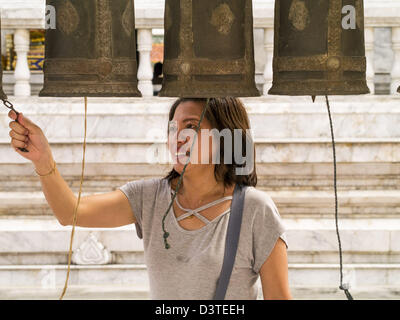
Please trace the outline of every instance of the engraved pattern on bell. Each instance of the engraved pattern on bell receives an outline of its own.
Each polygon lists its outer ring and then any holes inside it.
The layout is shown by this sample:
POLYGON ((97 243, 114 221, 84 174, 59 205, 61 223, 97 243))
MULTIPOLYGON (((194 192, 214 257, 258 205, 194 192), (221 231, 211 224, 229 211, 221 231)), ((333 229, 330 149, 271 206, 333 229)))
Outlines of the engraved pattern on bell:
POLYGON ((340 60, 339 58, 335 57, 329 57, 327 61, 327 69, 331 71, 334 71, 339 69, 341 65, 340 60))
POLYGON ((222 4, 221 4, 213 11, 212 16, 210 22, 216 28, 218 32, 224 35, 228 35, 230 33, 232 25, 235 19, 235 17, 228 4, 224 3, 222 4))
POLYGON ((61 30, 60 31, 67 35, 69 35, 73 33, 77 28, 79 24, 79 16, 76 9, 72 3, 68 0, 61 6, 61 7, 58 11, 56 23, 57 23, 57 27, 61 30))
POLYGON ((189 63, 184 63, 181 65, 181 69, 183 73, 183 74, 187 75, 191 72, 190 71, 191 68, 189 63))
POLYGON ((101 81, 104 81, 109 78, 113 70, 113 67, 111 59, 104 58, 100 58, 97 62, 98 68, 98 74, 101 81))
POLYGON ((129 36, 131 35, 133 31, 133 27, 135 23, 135 21, 133 21, 134 16, 133 13, 133 8, 132 1, 128 1, 127 7, 126 8, 122 16, 122 22, 123 28, 127 35, 129 36))
POLYGON ((97 0, 97 7, 98 5, 97 14, 97 24, 98 30, 96 34, 97 49, 99 57, 105 57, 112 58, 112 15, 110 9, 110 5, 108 0, 97 0))
POLYGON ((304 1, 298 0, 294 0, 290 8, 289 15, 289 19, 294 27, 298 30, 302 31, 307 27, 310 22, 309 12, 306 6, 304 1))

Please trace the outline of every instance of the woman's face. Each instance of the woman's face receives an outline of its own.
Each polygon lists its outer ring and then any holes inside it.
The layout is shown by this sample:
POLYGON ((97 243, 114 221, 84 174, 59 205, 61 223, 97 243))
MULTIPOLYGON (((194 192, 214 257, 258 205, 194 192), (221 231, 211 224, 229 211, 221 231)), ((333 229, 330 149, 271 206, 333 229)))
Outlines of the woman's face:
POLYGON ((213 147, 211 135, 208 139, 208 146, 206 141, 202 141, 201 130, 204 129, 212 130, 211 124, 205 116, 202 122, 193 146, 193 143, 197 126, 199 122, 204 107, 204 103, 198 102, 186 101, 178 105, 173 118, 169 125, 168 147, 174 164, 174 168, 178 173, 182 172, 185 165, 188 160, 188 156, 192 147, 192 152, 189 163, 186 169, 187 172, 197 165, 208 166, 212 166, 212 150, 213 147), (208 159, 208 164, 204 164, 207 160, 204 159, 208 159), (203 155, 203 162, 201 160, 203 155))

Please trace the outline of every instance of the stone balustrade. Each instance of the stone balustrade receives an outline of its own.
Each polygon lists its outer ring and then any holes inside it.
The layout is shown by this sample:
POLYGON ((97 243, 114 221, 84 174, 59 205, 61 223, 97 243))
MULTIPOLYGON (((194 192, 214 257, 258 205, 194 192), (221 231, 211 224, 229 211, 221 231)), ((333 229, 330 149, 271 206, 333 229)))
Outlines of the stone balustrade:
MULTIPOLYGON (((13 76, 14 89, 12 93, 16 96, 31 96, 31 82, 43 82, 43 77, 32 81, 30 72, 27 66, 27 51, 29 47, 29 29, 37 29, 44 28, 45 22, 45 0, 0 0, 0 7, 2 11, 2 28, 7 31, 11 30, 15 36, 15 50, 19 58, 13 76)), ((374 63, 374 28, 392 28, 392 34, 393 66, 391 72, 391 93, 395 94, 400 83, 400 2, 396 0, 365 0, 365 42, 367 62, 367 77, 368 85, 372 93, 376 92, 374 83, 375 72, 374 63)), ((164 0, 135 0, 136 28, 138 32, 137 40, 140 59, 138 70, 138 85, 144 97, 153 96, 153 86, 151 81, 153 76, 150 57, 152 45, 152 29, 163 29, 164 17, 164 0)), ((267 92, 271 86, 272 80, 273 32, 274 0, 253 0, 254 28, 258 35, 260 31, 264 34, 263 41, 256 49, 256 71, 258 75, 256 80, 263 95, 267 95, 267 92)))

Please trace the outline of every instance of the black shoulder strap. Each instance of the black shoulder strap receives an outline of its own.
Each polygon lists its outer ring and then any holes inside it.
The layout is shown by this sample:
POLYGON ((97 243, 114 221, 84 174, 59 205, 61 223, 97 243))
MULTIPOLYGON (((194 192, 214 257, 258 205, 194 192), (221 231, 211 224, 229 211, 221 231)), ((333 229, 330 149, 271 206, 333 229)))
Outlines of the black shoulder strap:
POLYGON ((244 202, 245 192, 247 186, 236 184, 234 189, 233 196, 231 204, 231 210, 228 225, 226 239, 224 258, 221 273, 219 279, 217 283, 217 288, 214 296, 214 300, 224 300, 225 296, 232 272, 237 250, 239 239, 242 220, 244 202))

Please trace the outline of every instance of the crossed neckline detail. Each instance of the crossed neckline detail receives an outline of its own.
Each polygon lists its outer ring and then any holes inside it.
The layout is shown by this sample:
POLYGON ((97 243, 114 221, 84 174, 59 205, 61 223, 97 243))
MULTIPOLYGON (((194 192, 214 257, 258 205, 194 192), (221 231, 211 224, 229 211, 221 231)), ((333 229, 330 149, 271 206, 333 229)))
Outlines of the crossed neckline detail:
MULTIPOLYGON (((197 229, 191 230, 186 229, 181 226, 178 221, 178 217, 176 217, 174 208, 171 205, 172 215, 172 219, 177 228, 182 232, 189 234, 193 234, 204 231, 205 230, 213 224, 218 221, 227 214, 231 211, 231 207, 227 210, 213 219, 214 220, 208 220, 208 218, 206 223, 204 221, 205 225, 197 229)), ((173 196, 175 192, 172 188, 169 182, 167 180, 168 189, 169 187, 170 192, 168 192, 169 196, 169 201, 171 201, 173 196)), ((194 211, 195 210, 199 211, 199 208, 195 209, 185 209, 194 211)), ((200 216, 205 219, 206 219, 206 218, 198 214, 200 216)), ((233 199, 233 195, 229 197, 231 197, 231 199, 233 199)), ((183 214, 186 215, 187 213, 183 214)), ((174 198, 177 199, 177 197, 174 198)), ((184 215, 180 216, 181 217, 184 215)))
MULTIPOLYGON (((207 225, 213 221, 208 219, 199 213, 199 211, 202 211, 213 206, 222 202, 233 198, 233 196, 228 196, 218 199, 194 209, 189 209, 182 207, 182 206, 179 202, 178 198, 176 195, 175 200, 178 206, 181 210, 185 211, 187 212, 175 219, 178 221, 180 221, 184 219, 193 215, 195 216, 207 225)), ((230 208, 229 208, 219 215, 220 216, 221 216, 230 211, 230 208)), ((173 190, 170 194, 174 194, 173 190)))

